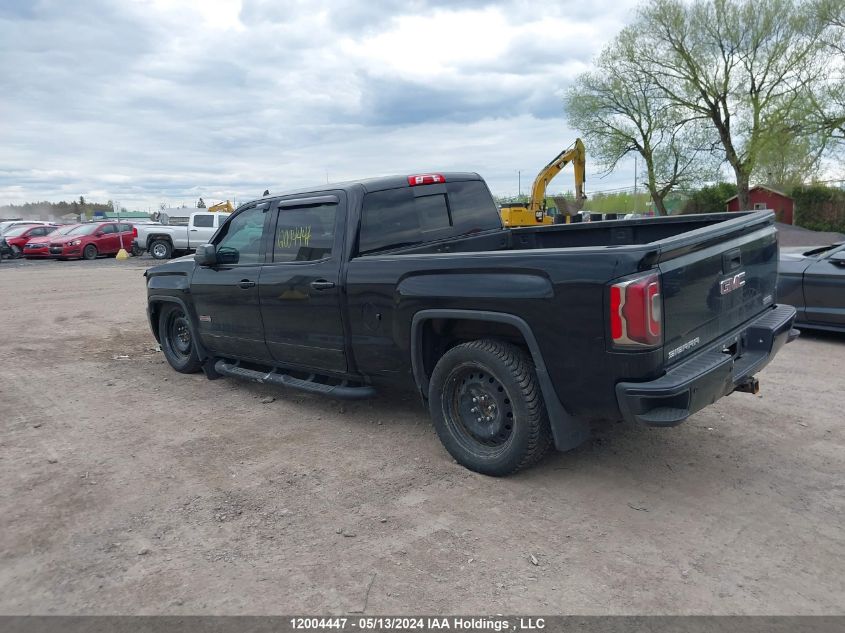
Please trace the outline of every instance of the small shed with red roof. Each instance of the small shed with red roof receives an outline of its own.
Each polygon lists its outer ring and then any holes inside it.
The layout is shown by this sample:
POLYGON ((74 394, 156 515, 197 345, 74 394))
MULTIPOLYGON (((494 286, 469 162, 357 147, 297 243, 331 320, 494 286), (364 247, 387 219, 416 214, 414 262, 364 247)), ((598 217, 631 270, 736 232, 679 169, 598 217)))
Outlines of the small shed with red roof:
MULTIPOLYGON (((764 185, 759 185, 752 187, 749 191, 749 204, 750 208, 755 210, 768 209, 775 211, 777 221, 786 224, 793 224, 794 214, 794 200, 785 193, 764 185)), ((739 200, 738 196, 734 196, 726 201, 727 211, 731 212, 740 210, 739 200)))

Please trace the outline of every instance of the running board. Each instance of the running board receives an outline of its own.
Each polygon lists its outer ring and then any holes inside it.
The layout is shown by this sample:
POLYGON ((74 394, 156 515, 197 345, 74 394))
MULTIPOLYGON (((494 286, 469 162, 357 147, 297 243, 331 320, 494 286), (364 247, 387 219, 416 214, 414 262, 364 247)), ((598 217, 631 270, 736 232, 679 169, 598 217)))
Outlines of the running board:
POLYGON ((242 367, 237 362, 233 363, 220 359, 215 362, 214 369, 219 374, 247 379, 264 384, 272 384, 341 399, 353 400, 370 398, 376 395, 375 389, 370 386, 349 386, 348 381, 344 380, 338 385, 333 385, 316 382, 316 374, 311 374, 308 379, 302 379, 281 373, 275 368, 268 372, 259 371, 242 367))

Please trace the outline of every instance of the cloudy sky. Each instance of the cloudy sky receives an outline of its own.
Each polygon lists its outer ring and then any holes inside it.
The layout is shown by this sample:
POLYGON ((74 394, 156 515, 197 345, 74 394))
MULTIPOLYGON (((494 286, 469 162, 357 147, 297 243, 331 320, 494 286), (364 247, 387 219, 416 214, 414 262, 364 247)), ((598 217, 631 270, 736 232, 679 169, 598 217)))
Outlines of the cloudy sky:
MULTIPOLYGON (((563 90, 631 16, 635 2, 626 0, 559 1, 555 2, 460 0, 1 0, 0 5, 0 204, 47 199, 114 199, 130 209, 156 208, 160 202, 192 204, 198 198, 248 200, 267 188, 275 192, 311 184, 387 174, 455 170, 478 171, 498 195, 516 194, 518 169, 525 192, 537 171, 578 134, 567 127, 561 104, 563 90)), ((632 185, 633 173, 616 173, 599 181, 588 166, 588 192, 632 185)), ((560 190, 572 187, 570 171, 555 181, 560 190)))

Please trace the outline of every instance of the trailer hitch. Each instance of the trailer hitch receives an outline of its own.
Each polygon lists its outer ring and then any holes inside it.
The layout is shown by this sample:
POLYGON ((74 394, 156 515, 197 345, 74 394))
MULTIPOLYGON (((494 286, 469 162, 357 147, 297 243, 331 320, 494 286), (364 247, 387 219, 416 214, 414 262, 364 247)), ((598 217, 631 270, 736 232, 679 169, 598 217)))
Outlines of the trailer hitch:
POLYGON ((758 394, 760 390, 759 381, 756 377, 749 377, 735 387, 735 391, 753 394, 754 395, 758 394))

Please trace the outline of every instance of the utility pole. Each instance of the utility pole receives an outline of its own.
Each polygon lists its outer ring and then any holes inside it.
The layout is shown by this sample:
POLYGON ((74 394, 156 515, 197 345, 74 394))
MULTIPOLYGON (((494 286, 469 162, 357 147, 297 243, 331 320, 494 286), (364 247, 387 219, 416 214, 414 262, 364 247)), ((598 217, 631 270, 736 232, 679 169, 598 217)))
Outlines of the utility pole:
POLYGON ((521 170, 518 170, 518 196, 521 197, 521 170))
POLYGON ((637 177, 638 165, 637 156, 635 153, 634 186, 634 194, 633 205, 634 207, 633 212, 636 213, 637 207, 637 177))

